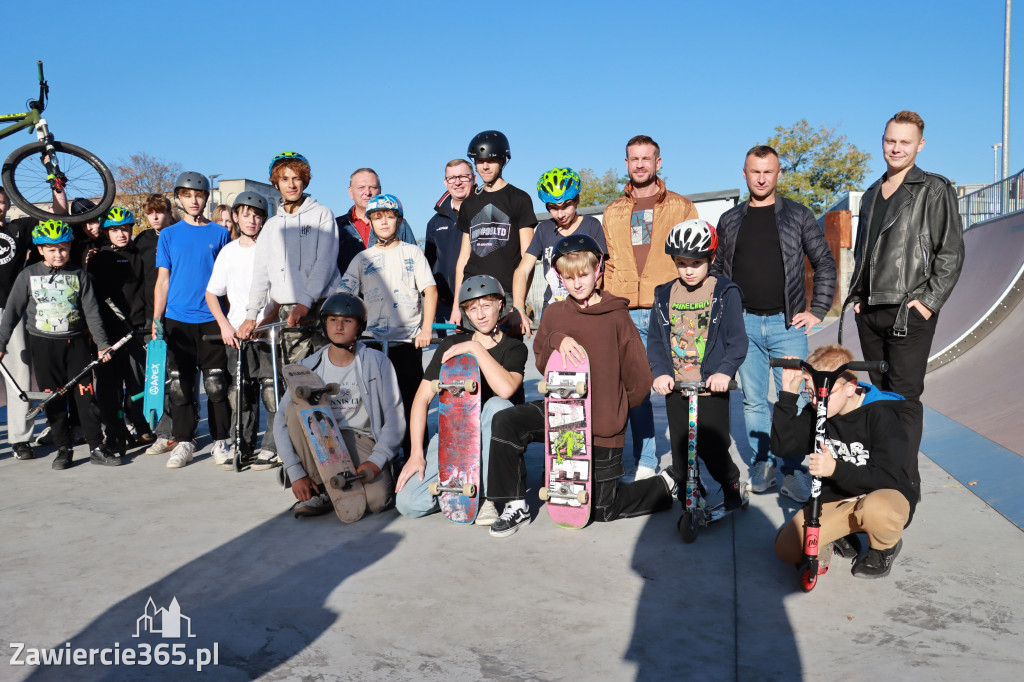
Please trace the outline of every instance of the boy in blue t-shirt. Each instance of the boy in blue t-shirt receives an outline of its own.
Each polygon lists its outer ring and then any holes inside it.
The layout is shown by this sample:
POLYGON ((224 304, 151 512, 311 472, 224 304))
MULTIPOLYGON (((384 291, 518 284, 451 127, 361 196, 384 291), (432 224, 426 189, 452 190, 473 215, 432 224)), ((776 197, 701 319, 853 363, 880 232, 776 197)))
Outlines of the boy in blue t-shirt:
POLYGON ((577 233, 590 236, 595 240, 603 253, 607 253, 602 223, 592 216, 582 216, 577 213, 581 183, 580 175, 570 168, 555 168, 543 174, 538 182, 538 196, 551 214, 551 218, 540 223, 535 230, 532 239, 513 277, 513 312, 517 312, 521 332, 527 337, 531 336, 530 321, 525 310, 525 301, 528 290, 529 278, 538 260, 543 263, 543 275, 547 285, 542 304, 542 310, 552 303, 566 298, 568 293, 557 272, 551 265, 555 245, 564 237, 577 233))
POLYGON ((175 194, 185 216, 181 221, 164 229, 159 236, 156 260, 158 276, 154 294, 153 338, 158 336, 162 319, 168 351, 167 363, 169 383, 167 390, 173 424, 173 436, 177 443, 167 462, 167 468, 181 468, 192 460, 194 449, 195 416, 192 398, 196 369, 202 370, 208 401, 209 428, 214 441, 213 459, 219 466, 228 459, 227 441, 231 418, 227 396, 229 384, 224 346, 220 341, 220 328, 205 300, 205 293, 217 254, 230 240, 229 231, 202 216, 209 197, 209 180, 198 172, 184 172, 176 179, 175 194), (205 341, 203 335, 212 335, 217 341, 205 341))

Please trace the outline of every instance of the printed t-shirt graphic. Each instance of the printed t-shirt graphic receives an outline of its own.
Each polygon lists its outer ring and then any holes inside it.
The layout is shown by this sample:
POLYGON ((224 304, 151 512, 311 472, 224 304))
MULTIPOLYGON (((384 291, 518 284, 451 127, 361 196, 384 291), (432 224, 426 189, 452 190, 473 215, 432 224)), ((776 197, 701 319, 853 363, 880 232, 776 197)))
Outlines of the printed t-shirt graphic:
POLYGON ((56 274, 31 277, 31 290, 36 306, 35 329, 46 332, 68 332, 81 325, 81 310, 79 304, 80 288, 81 284, 78 276, 73 274, 56 274))
POLYGON ((690 291, 678 281, 674 284, 670 293, 670 314, 672 355, 675 378, 680 381, 701 381, 701 365, 704 359, 714 286, 714 278, 708 276, 695 291, 690 291))
POLYGON ((511 232, 511 224, 509 216, 492 204, 488 204, 479 212, 471 218, 470 237, 473 252, 480 257, 485 257, 491 253, 507 245, 511 232))
POLYGON ((642 275, 651 247, 655 206, 658 196, 636 198, 631 216, 630 232, 638 274, 642 275))

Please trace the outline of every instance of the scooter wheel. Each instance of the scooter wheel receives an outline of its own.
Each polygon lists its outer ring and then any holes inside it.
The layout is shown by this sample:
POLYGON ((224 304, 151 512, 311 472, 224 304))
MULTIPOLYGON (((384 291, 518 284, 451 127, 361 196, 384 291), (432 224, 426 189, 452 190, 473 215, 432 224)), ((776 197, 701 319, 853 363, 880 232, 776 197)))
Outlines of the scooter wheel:
POLYGON ((818 574, 817 568, 809 565, 805 565, 801 568, 800 581, 800 587, 803 592, 810 592, 816 585, 818 574))
POLYGON ((700 526, 699 521, 695 513, 690 511, 685 511, 681 516, 678 523, 678 529, 684 541, 688 543, 694 542, 698 537, 700 530, 700 526))

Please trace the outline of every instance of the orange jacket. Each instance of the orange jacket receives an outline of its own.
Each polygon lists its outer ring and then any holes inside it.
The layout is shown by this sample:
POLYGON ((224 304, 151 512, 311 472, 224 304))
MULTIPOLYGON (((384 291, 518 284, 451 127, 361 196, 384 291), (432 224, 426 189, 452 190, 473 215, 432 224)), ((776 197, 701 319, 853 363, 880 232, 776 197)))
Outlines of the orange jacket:
POLYGON ((663 181, 656 178, 660 192, 655 205, 653 228, 649 254, 642 274, 638 272, 632 244, 630 225, 634 204, 631 183, 627 183, 624 190, 625 195, 608 205, 604 213, 603 228, 609 255, 605 266, 604 291, 628 299, 630 308, 651 308, 654 300, 654 288, 677 277, 677 272, 671 257, 664 253, 664 245, 670 229, 684 220, 699 218, 695 205, 683 196, 667 190, 663 181))

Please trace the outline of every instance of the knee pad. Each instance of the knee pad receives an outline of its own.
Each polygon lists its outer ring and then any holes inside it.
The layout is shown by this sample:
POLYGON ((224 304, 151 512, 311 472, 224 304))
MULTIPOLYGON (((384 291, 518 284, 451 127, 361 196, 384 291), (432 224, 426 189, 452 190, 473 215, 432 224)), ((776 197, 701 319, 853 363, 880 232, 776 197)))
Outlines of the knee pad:
POLYGON ((273 378, 265 378, 261 380, 261 388, 260 392, 263 403, 268 413, 276 413, 277 407, 273 378))
POLYGON ((208 401, 214 403, 219 403, 224 402, 227 398, 230 384, 228 380, 227 373, 221 369, 214 369, 204 372, 204 387, 208 397, 208 401))
POLYGON ((169 372, 169 380, 166 390, 168 400, 174 405, 179 406, 184 406, 192 403, 191 396, 185 395, 180 380, 180 371, 174 370, 169 372))

